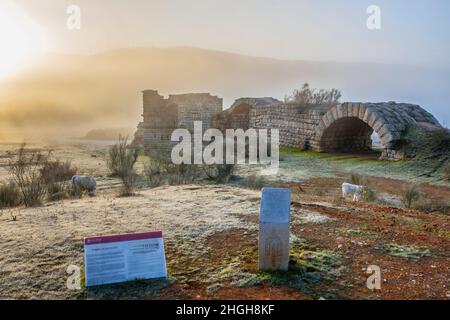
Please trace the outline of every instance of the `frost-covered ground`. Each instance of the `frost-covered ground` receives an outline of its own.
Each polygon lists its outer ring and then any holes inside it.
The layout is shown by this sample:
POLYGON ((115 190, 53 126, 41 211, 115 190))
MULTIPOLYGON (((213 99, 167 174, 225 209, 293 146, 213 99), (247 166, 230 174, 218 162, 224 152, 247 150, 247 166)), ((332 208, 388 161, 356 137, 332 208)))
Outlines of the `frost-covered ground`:
MULTIPOLYGON (((66 144, 38 145, 42 148, 50 147, 57 158, 71 161, 83 173, 95 175, 98 181, 98 196, 47 203, 42 207, 5 209, 0 213, 0 298, 11 299, 100 299, 104 298, 121 299, 170 299, 181 298, 200 299, 221 298, 268 299, 368 298, 372 299, 415 298, 448 299, 450 235, 450 221, 448 216, 440 213, 427 213, 379 204, 350 203, 337 198, 344 168, 349 171, 359 167, 347 166, 342 162, 306 154, 283 155, 281 173, 286 177, 285 181, 300 181, 305 192, 293 191, 291 230, 291 260, 289 273, 260 273, 257 268, 258 215, 260 202, 260 191, 241 188, 238 181, 228 185, 198 184, 150 188, 143 186, 135 197, 117 197, 119 180, 108 177, 104 158, 106 145, 76 143, 66 144), (169 277, 167 281, 143 281, 78 290, 69 290, 66 285, 68 265, 77 265, 84 273, 83 238, 90 236, 147 231, 162 230, 164 234, 169 277), (370 263, 378 265, 382 268, 383 290, 372 292, 365 287, 367 276, 365 270, 370 263)), ((398 202, 398 192, 406 182, 379 178, 373 182, 385 199, 391 197, 394 204, 398 202)), ((5 180, 8 174, 5 165, 16 145, 0 145, 0 177, 5 180)), ((450 190, 442 186, 424 185, 422 190, 433 196, 448 197, 450 190)), ((242 168, 236 173, 242 178, 252 174, 252 170, 242 168)), ((142 159, 137 166, 142 169, 142 159)), ((373 160, 361 160, 363 164, 373 160)))

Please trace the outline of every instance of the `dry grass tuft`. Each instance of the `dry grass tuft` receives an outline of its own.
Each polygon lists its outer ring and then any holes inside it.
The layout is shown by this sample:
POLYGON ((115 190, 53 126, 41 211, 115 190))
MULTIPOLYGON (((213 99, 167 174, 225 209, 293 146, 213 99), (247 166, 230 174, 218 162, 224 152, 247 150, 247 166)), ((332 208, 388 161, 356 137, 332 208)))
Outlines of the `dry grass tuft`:
POLYGON ((402 202, 406 208, 412 208, 415 203, 419 201, 420 197, 419 185, 415 184, 409 184, 404 187, 402 191, 401 198, 402 202))
POLYGON ((17 185, 14 181, 8 181, 10 182, 0 184, 0 208, 14 207, 20 205, 21 203, 21 194, 19 189, 17 185))

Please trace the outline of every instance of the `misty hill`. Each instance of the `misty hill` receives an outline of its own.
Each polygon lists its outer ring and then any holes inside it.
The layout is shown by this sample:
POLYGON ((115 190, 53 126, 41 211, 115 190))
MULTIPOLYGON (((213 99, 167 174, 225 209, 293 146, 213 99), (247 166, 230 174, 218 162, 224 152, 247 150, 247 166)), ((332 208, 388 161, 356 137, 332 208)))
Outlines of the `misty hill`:
POLYGON ((134 127, 140 119, 142 107, 140 90, 157 88, 161 94, 192 92, 209 92, 224 98, 224 106, 228 107, 236 98, 252 96, 271 96, 280 99, 307 80, 313 87, 328 88, 335 87, 343 91, 343 101, 398 101, 416 103, 431 111, 440 120, 450 121, 446 111, 447 103, 450 99, 450 70, 373 64, 299 61, 289 61, 245 56, 231 53, 184 47, 171 48, 145 48, 123 49, 92 55, 49 55, 21 74, 0 83, 0 117, 1 125, 28 131, 52 132, 61 126, 68 135, 96 128, 115 127, 134 127))

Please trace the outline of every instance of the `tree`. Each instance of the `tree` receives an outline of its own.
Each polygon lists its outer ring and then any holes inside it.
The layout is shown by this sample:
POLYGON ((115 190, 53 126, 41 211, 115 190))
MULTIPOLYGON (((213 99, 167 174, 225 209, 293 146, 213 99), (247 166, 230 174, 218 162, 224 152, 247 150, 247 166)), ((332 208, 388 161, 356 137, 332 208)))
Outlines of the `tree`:
POLYGON ((338 104, 340 99, 342 95, 340 91, 334 88, 329 90, 321 89, 311 89, 308 83, 304 83, 301 89, 297 89, 293 91, 293 93, 285 98, 285 102, 298 104, 303 106, 318 105, 334 105, 338 104))

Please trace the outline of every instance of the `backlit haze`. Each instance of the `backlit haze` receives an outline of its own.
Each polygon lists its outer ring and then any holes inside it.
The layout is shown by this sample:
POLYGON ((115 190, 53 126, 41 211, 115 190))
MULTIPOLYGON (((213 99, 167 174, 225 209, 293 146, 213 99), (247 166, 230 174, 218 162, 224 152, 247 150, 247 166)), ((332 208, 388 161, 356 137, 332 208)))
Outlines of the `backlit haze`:
POLYGON ((343 91, 343 101, 392 101, 417 103, 432 113, 446 126, 450 123, 448 104, 450 100, 450 2, 445 0, 421 1, 417 0, 377 1, 354 0, 340 1, 299 1, 267 1, 245 0, 241 1, 121 0, 96 1, 78 0, 1 0, 0 12, 0 139, 41 135, 54 136, 79 136, 92 129, 113 127, 134 128, 139 121, 142 112, 140 90, 157 88, 161 94, 188 92, 209 92, 224 98, 224 106, 228 107, 237 98, 247 96, 271 96, 280 99, 307 80, 314 87, 337 88, 343 91), (381 8, 381 30, 369 30, 366 25, 368 6, 374 4, 381 8), (71 30, 67 27, 68 5, 78 5, 81 10, 81 30, 71 30))

